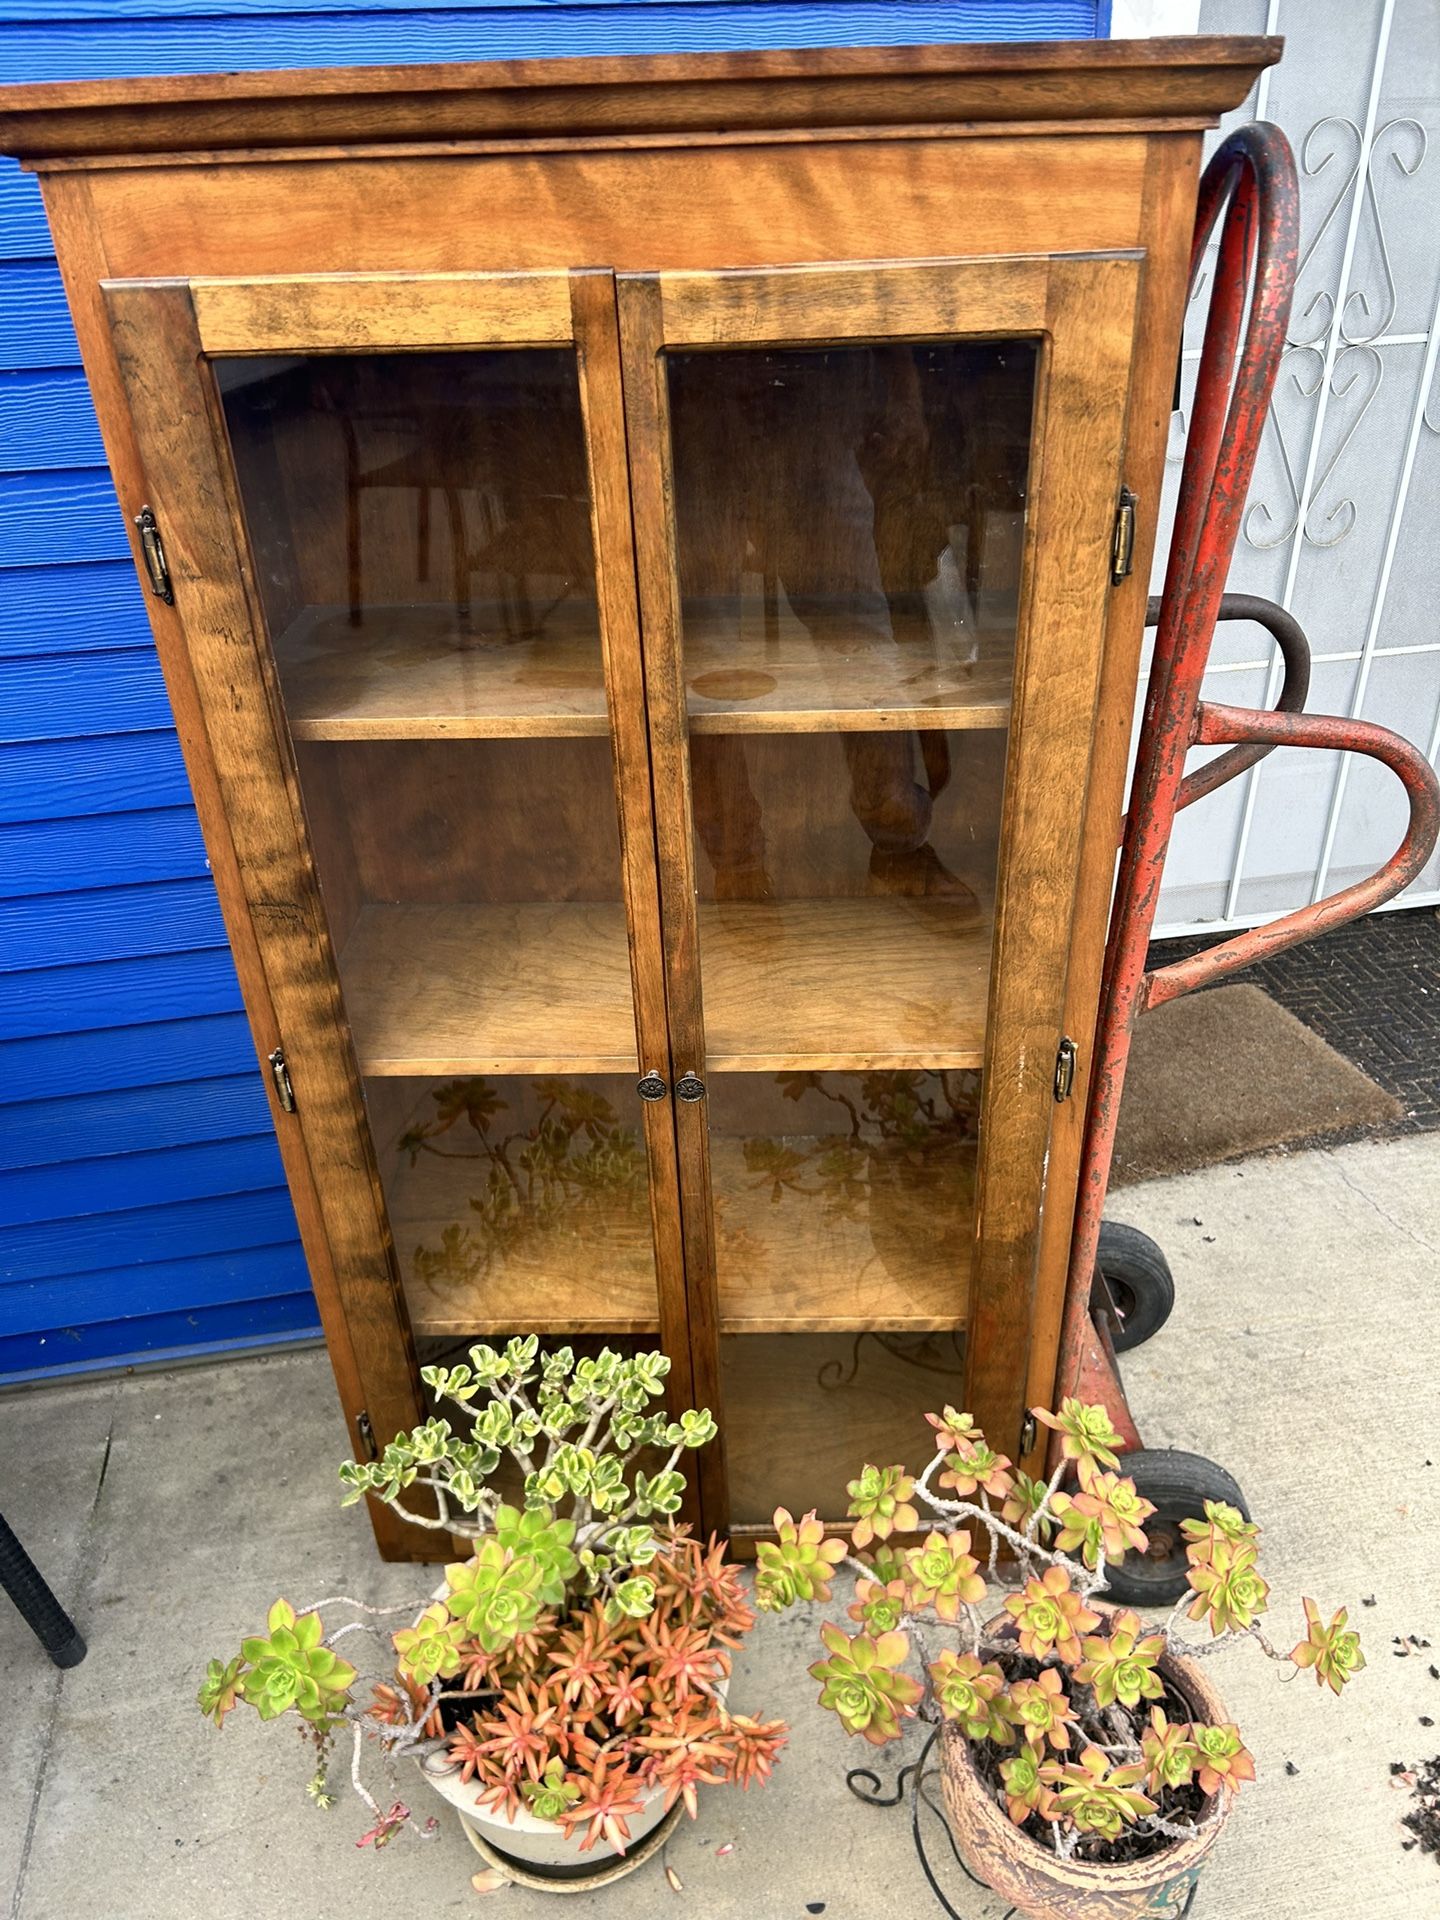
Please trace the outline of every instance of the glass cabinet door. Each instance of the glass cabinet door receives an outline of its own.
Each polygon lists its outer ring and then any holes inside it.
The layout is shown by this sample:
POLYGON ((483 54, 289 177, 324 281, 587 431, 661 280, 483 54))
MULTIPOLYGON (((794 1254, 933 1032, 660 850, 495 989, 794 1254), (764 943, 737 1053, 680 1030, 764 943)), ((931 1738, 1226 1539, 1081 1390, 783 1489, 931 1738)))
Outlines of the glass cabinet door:
MULTIPOLYGON (((368 1160, 403 1295, 403 1315, 422 1362, 515 1334, 667 1345, 689 1366, 674 1217, 673 1123, 636 1090, 643 1074, 667 1059, 612 278, 591 274, 197 284, 192 299, 221 414, 219 460, 232 476, 241 556, 258 604, 257 654, 285 740, 319 903, 336 1032, 304 1013, 284 1038, 300 1121, 323 1161, 368 1160), (358 1082, 359 1108, 321 1113, 320 1062, 345 1055, 358 1082), (675 1274, 663 1303, 657 1244, 675 1274)), ((180 602, 201 664, 211 656, 207 611, 181 581, 180 602)), ((193 529, 167 506, 165 523, 178 552, 193 529)))
POLYGON ((570 346, 226 359, 216 369, 310 837, 412 1327, 419 1339, 539 1332, 659 1332, 612 746, 597 595, 584 424, 576 355, 570 346))
POLYGON ((1098 664, 1134 279, 1132 262, 1084 265, 1096 303, 1088 312, 1058 261, 664 276, 620 283, 671 982, 672 1040, 682 1099, 680 1148, 690 1286, 715 1334, 707 1359, 723 1413, 728 1520, 739 1530, 764 1525, 777 1503, 839 1519, 859 1466, 929 1458, 924 1412, 953 1402, 999 1419, 994 1444, 1014 1454, 1047 1133, 1088 722, 1098 664))

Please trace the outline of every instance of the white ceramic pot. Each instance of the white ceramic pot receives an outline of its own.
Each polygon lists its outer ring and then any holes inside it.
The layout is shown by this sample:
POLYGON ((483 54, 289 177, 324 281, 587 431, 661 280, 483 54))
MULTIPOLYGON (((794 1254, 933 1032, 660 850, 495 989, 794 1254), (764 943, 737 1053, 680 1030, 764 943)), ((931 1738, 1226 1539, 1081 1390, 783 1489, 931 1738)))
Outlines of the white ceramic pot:
MULTIPOLYGON (((446 1764, 444 1754, 435 1754, 420 1762, 420 1770, 427 1783, 456 1810, 465 1826, 497 1854, 536 1869, 539 1874, 588 1875, 622 1859, 640 1865, 641 1843, 667 1819, 663 1788, 655 1787, 643 1792, 641 1811, 626 1817, 631 1836, 623 1857, 603 1835, 582 1854, 583 1828, 568 1837, 557 1823, 540 1820, 522 1807, 511 1819, 476 1806, 479 1788, 473 1780, 461 1782, 459 1765, 446 1764)), ((729 1693, 730 1677, 727 1673, 716 1689, 722 1703, 729 1693)), ((442 1601, 448 1589, 442 1582, 431 1598, 442 1601)))
MULTIPOLYGON (((540 1820, 524 1808, 516 1811, 513 1821, 475 1805, 479 1788, 473 1779, 462 1784, 458 1765, 446 1772, 432 1771, 431 1766, 445 1757, 439 1754, 420 1767, 428 1783, 488 1845, 502 1855, 541 1869, 598 1867, 616 1858, 616 1849, 603 1837, 584 1853, 579 1852, 583 1828, 568 1838, 556 1823, 540 1820)), ((627 1857, 665 1818, 664 1790, 656 1787, 643 1794, 643 1810, 626 1818, 632 1838, 626 1850, 627 1857)))

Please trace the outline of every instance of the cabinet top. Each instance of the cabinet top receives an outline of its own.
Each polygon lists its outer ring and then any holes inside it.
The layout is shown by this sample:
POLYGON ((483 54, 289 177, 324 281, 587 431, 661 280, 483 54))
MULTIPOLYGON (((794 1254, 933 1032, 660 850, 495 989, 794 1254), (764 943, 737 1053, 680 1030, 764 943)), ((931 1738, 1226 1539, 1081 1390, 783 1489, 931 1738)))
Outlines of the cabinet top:
POLYGON ((709 140, 782 132, 792 137, 890 127, 1058 131, 1070 124, 1140 129, 1206 126, 1242 102, 1259 71, 1279 59, 1284 41, 1276 37, 1190 36, 1152 39, 758 51, 274 71, 21 85, 0 88, 0 152, 44 168, 147 156, 354 147, 443 146, 458 142, 709 140))

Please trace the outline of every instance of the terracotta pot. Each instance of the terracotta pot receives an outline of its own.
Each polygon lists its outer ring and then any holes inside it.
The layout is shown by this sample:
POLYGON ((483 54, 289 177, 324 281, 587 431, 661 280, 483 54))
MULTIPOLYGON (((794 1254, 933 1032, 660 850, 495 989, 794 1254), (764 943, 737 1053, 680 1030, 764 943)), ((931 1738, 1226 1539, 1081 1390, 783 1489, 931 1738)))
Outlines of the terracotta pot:
MULTIPOLYGON (((1013 1825, 1005 1809, 976 1772, 968 1745, 957 1729, 947 1723, 942 1732, 942 1786, 952 1832, 965 1865, 1028 1920, 1162 1920, 1176 1920, 1187 1912, 1204 1860, 1221 1833, 1223 1819, 1190 1840, 1176 1842, 1142 1861, 1117 1866, 1063 1860, 1013 1825)), ((1226 1722, 1226 1709, 1198 1663, 1165 1659, 1159 1666, 1165 1680, 1188 1702, 1194 1719, 1209 1723, 1226 1722)))

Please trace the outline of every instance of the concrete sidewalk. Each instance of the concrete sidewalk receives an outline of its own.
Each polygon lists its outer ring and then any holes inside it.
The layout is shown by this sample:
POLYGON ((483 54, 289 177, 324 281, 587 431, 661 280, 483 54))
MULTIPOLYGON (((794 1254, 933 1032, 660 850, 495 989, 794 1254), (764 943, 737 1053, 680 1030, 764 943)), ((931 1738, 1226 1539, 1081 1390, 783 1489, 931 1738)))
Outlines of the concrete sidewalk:
MULTIPOLYGON (((338 1509, 334 1468, 346 1449, 324 1354, 306 1353, 0 1396, 0 1507, 75 1614, 92 1648, 83 1666, 61 1677, 0 1598, 0 1671, 6 1680, 0 1759, 0 1895, 12 1920, 403 1920, 447 1914, 554 1915, 544 1897, 510 1889, 482 1900, 469 1887, 477 1861, 450 1823, 426 1844, 406 1834, 378 1858, 354 1846, 365 1822, 347 1790, 327 1815, 305 1801, 306 1756, 296 1736, 237 1711, 221 1737, 203 1723, 192 1701, 207 1655, 228 1655, 277 1591, 300 1603, 344 1591, 388 1602, 414 1591, 416 1571, 377 1564, 362 1515, 338 1509)), ((1219 1168, 1118 1193, 1111 1213, 1153 1233, 1173 1259, 1180 1297, 1171 1326, 1129 1360, 1126 1377, 1146 1440, 1210 1454, 1237 1474, 1265 1528, 1278 1643, 1298 1637, 1299 1593, 1354 1606, 1371 1664, 1339 1702, 1238 1649, 1217 1674, 1261 1770, 1205 1874, 1193 1920, 1421 1920, 1440 1914, 1440 1861, 1401 1849, 1405 1795, 1390 1786, 1389 1765, 1440 1752, 1440 1686, 1425 1657, 1394 1658, 1392 1636, 1440 1637, 1440 1139, 1424 1136, 1219 1168)), ((654 1865, 586 1905, 617 1920, 679 1915, 908 1920, 937 1912, 914 1858, 905 1815, 859 1807, 842 1775, 871 1756, 814 1707, 815 1618, 802 1613, 762 1621, 736 1668, 735 1702, 792 1720, 793 1742, 767 1792, 713 1792, 667 1851, 685 1891, 677 1896, 654 1865)), ((998 1920, 1004 1906, 960 1877, 935 1826, 931 1849, 954 1909, 968 1920, 998 1920)))

